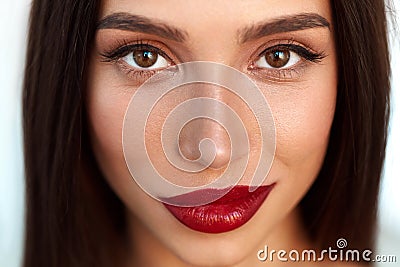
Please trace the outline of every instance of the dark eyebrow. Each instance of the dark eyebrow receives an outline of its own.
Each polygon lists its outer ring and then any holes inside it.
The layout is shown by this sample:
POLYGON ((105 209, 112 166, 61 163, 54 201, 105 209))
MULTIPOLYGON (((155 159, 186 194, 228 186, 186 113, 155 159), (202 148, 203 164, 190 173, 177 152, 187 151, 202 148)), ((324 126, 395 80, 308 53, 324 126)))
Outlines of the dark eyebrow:
POLYGON ((121 12, 119 13, 115 13, 108 15, 99 21, 97 25, 97 29, 115 29, 139 32, 150 34, 157 35, 161 37, 175 41, 181 42, 185 41, 188 34, 184 31, 161 22, 141 16, 121 12))
POLYGON ((252 40, 260 38, 264 36, 280 33, 287 32, 297 31, 312 28, 322 27, 326 27, 330 30, 330 23, 323 17, 315 13, 303 13, 294 15, 277 18, 269 22, 263 23, 258 24, 250 26, 238 31, 238 35, 239 43, 243 43, 252 40))

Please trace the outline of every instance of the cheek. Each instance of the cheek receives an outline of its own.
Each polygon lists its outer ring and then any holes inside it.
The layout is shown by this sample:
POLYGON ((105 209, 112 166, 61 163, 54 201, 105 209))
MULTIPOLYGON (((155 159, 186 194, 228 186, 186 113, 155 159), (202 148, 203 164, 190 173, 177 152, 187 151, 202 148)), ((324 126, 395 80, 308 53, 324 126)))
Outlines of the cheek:
POLYGON ((315 174, 325 155, 326 149, 328 143, 331 126, 335 111, 337 82, 334 67, 324 69, 318 72, 318 75, 311 79, 299 83, 293 86, 283 86, 276 90, 268 96, 270 105, 275 118, 277 144, 275 157, 275 161, 282 163, 292 171, 296 170, 304 174, 309 173, 311 168, 315 174))
POLYGON ((118 82, 118 78, 103 70, 103 67, 93 63, 88 72, 88 81, 86 101, 86 105, 89 127, 88 126, 93 151, 99 166, 104 176, 114 189, 126 187, 126 182, 130 180, 122 178, 129 176, 123 155, 122 136, 122 131, 124 115, 130 99, 133 93, 133 89, 126 86, 115 86, 118 82))

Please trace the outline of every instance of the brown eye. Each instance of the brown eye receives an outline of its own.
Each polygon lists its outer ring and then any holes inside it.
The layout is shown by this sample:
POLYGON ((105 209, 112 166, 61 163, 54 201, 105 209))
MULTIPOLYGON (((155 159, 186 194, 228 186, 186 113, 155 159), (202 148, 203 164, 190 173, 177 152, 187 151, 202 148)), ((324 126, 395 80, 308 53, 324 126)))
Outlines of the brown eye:
POLYGON ((169 66, 169 63, 165 57, 154 51, 142 49, 136 49, 124 57, 123 60, 129 65, 133 68, 140 69, 145 69, 149 70, 160 69, 165 68, 169 66))
POLYGON ((289 62, 290 58, 290 51, 287 49, 280 49, 278 50, 274 50, 266 53, 265 58, 267 62, 271 67, 276 68, 281 68, 285 66, 289 62))
POLYGON ((291 67, 295 65, 300 61, 301 61, 301 57, 296 53, 289 49, 285 48, 276 48, 268 51, 258 59, 255 63, 256 66, 261 68, 274 69, 282 69, 291 67))
POLYGON ((158 54, 150 51, 142 50, 138 50, 134 52, 133 55, 134 60, 138 66, 143 68, 147 68, 152 66, 157 62, 158 54))

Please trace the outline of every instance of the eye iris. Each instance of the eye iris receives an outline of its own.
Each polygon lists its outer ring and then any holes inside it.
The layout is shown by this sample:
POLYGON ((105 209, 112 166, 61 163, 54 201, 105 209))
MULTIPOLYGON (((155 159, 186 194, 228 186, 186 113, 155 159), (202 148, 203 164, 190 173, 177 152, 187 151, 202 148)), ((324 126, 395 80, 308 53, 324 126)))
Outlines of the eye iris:
POLYGON ((269 65, 275 68, 281 68, 283 67, 289 62, 290 58, 290 51, 288 50, 275 50, 270 52, 265 55, 267 61, 269 65))
POLYGON ((147 50, 138 50, 134 52, 133 55, 134 60, 137 65, 143 68, 147 68, 150 67, 156 63, 158 56, 158 54, 147 50))

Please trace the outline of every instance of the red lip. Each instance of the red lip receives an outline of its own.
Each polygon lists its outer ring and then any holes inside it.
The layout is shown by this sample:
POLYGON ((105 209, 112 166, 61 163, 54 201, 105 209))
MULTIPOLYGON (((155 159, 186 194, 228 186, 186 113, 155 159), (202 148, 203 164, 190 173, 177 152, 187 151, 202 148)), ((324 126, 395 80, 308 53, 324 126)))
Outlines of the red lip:
MULTIPOLYGON (((164 203, 167 209, 182 223, 191 229, 206 233, 220 233, 233 230, 241 226, 251 219, 262 204, 272 189, 274 185, 268 186, 260 186, 253 192, 249 192, 249 186, 236 186, 221 198, 211 203, 204 205, 192 207, 185 207, 175 206, 164 203)), ((184 196, 186 199, 192 195, 205 194, 210 194, 211 189, 189 193, 184 196)))

